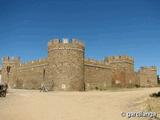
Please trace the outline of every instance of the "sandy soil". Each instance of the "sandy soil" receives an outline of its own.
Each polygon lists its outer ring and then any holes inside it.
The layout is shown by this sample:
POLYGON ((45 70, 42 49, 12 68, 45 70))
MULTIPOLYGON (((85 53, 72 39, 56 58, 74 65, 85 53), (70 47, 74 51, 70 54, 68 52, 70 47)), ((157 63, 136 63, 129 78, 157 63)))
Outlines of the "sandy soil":
POLYGON ((6 98, 0 98, 0 120, 125 120, 126 118, 121 116, 121 112, 127 112, 135 109, 137 104, 138 104, 146 98, 147 98, 149 94, 153 92, 157 92, 160 88, 139 88, 137 89, 127 89, 119 91, 112 91, 114 90, 106 91, 101 91, 79 92, 56 92, 40 93, 39 91, 27 90, 9 90, 9 92, 6 98))

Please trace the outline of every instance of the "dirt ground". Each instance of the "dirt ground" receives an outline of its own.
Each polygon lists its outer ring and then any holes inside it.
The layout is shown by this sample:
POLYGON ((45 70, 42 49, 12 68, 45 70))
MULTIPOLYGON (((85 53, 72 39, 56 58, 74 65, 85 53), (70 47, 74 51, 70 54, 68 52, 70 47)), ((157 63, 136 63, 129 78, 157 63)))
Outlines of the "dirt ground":
POLYGON ((121 116, 121 112, 126 112, 133 111, 137 109, 137 107, 140 112, 140 110, 137 106, 146 99, 147 99, 149 94, 160 90, 160 88, 136 88, 132 89, 112 90, 104 91, 100 91, 78 92, 51 92, 43 93, 38 91, 28 90, 16 90, 10 89, 8 94, 6 98, 0 98, 0 120, 126 120, 127 118, 121 116))

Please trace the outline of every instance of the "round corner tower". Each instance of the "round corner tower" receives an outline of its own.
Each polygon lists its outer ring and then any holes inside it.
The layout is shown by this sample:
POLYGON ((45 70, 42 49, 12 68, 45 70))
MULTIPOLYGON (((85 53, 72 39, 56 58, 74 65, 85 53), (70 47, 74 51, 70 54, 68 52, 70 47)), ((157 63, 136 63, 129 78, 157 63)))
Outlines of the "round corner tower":
POLYGON ((72 39, 69 43, 68 39, 63 39, 63 41, 62 41, 58 39, 54 39, 48 43, 48 60, 49 66, 48 75, 48 79, 50 82, 51 80, 53 85, 52 87, 53 90, 57 90, 72 91, 72 90, 79 91, 83 91, 84 89, 84 50, 85 52, 84 44, 75 39, 72 39))

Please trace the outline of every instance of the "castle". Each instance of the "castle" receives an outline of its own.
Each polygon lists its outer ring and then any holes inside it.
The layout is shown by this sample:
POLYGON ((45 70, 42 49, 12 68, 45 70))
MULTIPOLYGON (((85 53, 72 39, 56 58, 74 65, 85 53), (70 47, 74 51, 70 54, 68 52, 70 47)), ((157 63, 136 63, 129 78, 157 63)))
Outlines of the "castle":
POLYGON ((67 39, 59 40, 61 39, 55 39, 48 42, 48 57, 46 58, 28 62, 26 63, 21 63, 19 56, 14 58, 6 57, 3 58, 2 71, 2 80, 8 83, 11 88, 34 89, 39 89, 42 83, 50 90, 69 91, 80 91, 96 89, 104 90, 113 87, 137 87, 139 86, 144 87, 148 87, 157 86, 157 69, 155 66, 147 67, 143 67, 137 72, 135 72, 134 67, 134 58, 127 56, 116 56, 106 57, 103 61, 99 61, 91 59, 85 59, 85 48, 84 44, 76 39, 69 40, 67 39))

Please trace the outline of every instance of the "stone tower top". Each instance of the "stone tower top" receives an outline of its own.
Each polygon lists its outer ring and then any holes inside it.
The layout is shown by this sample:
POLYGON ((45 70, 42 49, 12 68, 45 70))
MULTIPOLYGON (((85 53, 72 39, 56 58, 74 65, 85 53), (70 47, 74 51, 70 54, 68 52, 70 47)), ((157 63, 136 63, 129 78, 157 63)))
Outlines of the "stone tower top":
POLYGON ((4 57, 3 56, 2 61, 9 61, 10 59, 10 57, 8 56, 4 57))
POLYGON ((2 60, 4 62, 15 62, 20 61, 20 57, 13 57, 5 56, 7 57, 3 57, 2 60))
POLYGON ((77 50, 84 51, 84 44, 80 41, 76 40, 78 39, 73 39, 69 40, 65 38, 61 40, 59 39, 54 39, 48 42, 48 52, 55 50, 65 50, 63 49, 68 50, 66 49, 71 50, 77 50))
POLYGON ((123 62, 127 63, 134 64, 134 58, 129 56, 112 56, 105 58, 105 62, 110 63, 116 63, 123 62))
POLYGON ((63 40, 59 39, 55 38, 57 39, 50 40, 48 43, 48 46, 52 45, 55 44, 53 45, 66 44, 70 44, 82 46, 84 47, 84 46, 83 42, 80 41, 74 38, 70 40, 66 38, 61 39, 63 40))
POLYGON ((143 71, 144 70, 148 70, 157 71, 157 67, 155 66, 149 66, 151 67, 145 66, 143 66, 139 69, 143 71))
POLYGON ((66 38, 65 38, 61 40, 59 39, 54 39, 48 42, 48 51, 56 50, 59 49, 59 50, 62 49, 71 49, 84 51, 84 44, 80 41, 76 39, 73 39, 69 40, 66 38))

